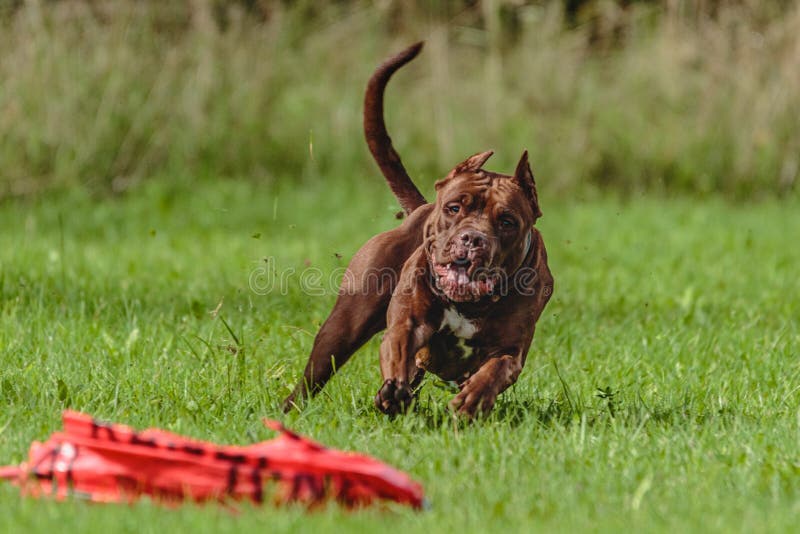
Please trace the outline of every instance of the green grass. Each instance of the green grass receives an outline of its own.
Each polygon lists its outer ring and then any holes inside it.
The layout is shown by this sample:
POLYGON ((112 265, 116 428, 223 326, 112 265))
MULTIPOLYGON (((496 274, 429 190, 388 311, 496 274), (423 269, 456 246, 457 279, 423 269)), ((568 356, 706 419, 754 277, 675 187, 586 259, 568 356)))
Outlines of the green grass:
POLYGON ((267 256, 280 269, 315 267, 327 275, 343 264, 370 234, 394 226, 395 203, 375 176, 350 186, 311 176, 301 188, 240 182, 201 183, 190 189, 149 182, 120 199, 97 203, 80 192, 0 205, 0 463, 23 461, 29 443, 59 428, 59 413, 66 406, 139 427, 158 426, 204 439, 246 444, 272 436, 260 423, 262 416, 283 418, 290 427, 332 446, 369 453, 411 473, 423 483, 433 507, 423 514, 396 508, 348 513, 333 506, 307 516, 301 509, 244 508, 238 515, 216 506, 165 509, 146 503, 129 506, 21 501, 14 487, 0 485, 0 532, 316 530, 481 532, 486 531, 789 531, 800 519, 800 342, 797 268, 800 252, 790 229, 800 227, 798 204, 769 201, 750 204, 647 197, 553 200, 542 178, 544 217, 541 221, 557 289, 539 324, 528 364, 516 386, 502 396, 491 418, 469 425, 454 423, 445 407, 450 394, 427 378, 417 411, 392 421, 373 410, 371 398, 380 383, 376 339, 369 343, 304 412, 281 416, 278 404, 300 373, 317 328, 332 305, 334 295, 307 296, 293 277, 286 291, 260 295, 250 289, 249 279, 267 256), (235 343, 220 318, 230 325, 240 342, 236 356, 229 347, 235 343))

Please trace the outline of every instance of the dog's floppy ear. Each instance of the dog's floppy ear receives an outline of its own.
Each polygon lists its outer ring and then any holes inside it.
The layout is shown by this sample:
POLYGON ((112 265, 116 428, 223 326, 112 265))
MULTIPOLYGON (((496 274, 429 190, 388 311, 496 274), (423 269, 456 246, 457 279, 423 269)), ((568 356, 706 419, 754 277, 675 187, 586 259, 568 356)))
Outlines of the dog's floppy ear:
POLYGON ((438 190, 446 182, 453 177, 459 174, 467 172, 476 172, 480 170, 485 162, 493 155, 493 151, 490 150, 485 152, 475 154, 457 165, 453 169, 445 178, 436 182, 435 187, 438 190))
POLYGON ((530 200, 534 215, 537 218, 541 217, 542 213, 539 207, 538 198, 534 177, 529 164, 527 150, 524 151, 516 168, 514 176, 530 200))

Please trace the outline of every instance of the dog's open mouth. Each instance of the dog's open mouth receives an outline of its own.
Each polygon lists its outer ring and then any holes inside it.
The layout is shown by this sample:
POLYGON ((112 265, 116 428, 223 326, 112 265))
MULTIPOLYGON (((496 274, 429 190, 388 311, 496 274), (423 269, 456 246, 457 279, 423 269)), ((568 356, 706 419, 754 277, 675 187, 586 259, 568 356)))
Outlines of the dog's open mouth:
POLYGON ((473 268, 472 262, 468 260, 455 260, 445 264, 434 264, 433 268, 436 274, 436 283, 438 287, 450 300, 458 302, 475 301, 485 296, 491 295, 495 287, 497 277, 484 268, 473 268))

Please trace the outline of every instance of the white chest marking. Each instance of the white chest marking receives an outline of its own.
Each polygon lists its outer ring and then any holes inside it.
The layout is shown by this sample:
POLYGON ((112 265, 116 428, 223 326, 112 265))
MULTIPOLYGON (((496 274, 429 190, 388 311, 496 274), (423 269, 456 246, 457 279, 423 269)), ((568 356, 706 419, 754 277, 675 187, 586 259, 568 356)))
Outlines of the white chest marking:
POLYGON ((457 341, 456 346, 461 352, 460 359, 468 359, 472 357, 473 351, 473 347, 468 346, 464 338, 459 338, 457 341))
POLYGON ((474 336, 477 331, 477 326, 471 321, 467 319, 456 311, 456 309, 449 308, 445 309, 443 319, 439 331, 441 331, 447 328, 452 331, 455 336, 461 340, 470 339, 474 336))

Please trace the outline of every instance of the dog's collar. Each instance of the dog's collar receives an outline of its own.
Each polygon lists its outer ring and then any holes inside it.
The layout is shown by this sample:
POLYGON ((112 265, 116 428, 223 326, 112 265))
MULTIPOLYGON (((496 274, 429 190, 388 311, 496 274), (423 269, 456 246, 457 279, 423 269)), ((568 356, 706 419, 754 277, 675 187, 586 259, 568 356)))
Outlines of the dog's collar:
POLYGON ((525 248, 523 254, 523 258, 527 258, 528 255, 531 249, 533 233, 533 228, 531 228, 526 237, 525 248))

